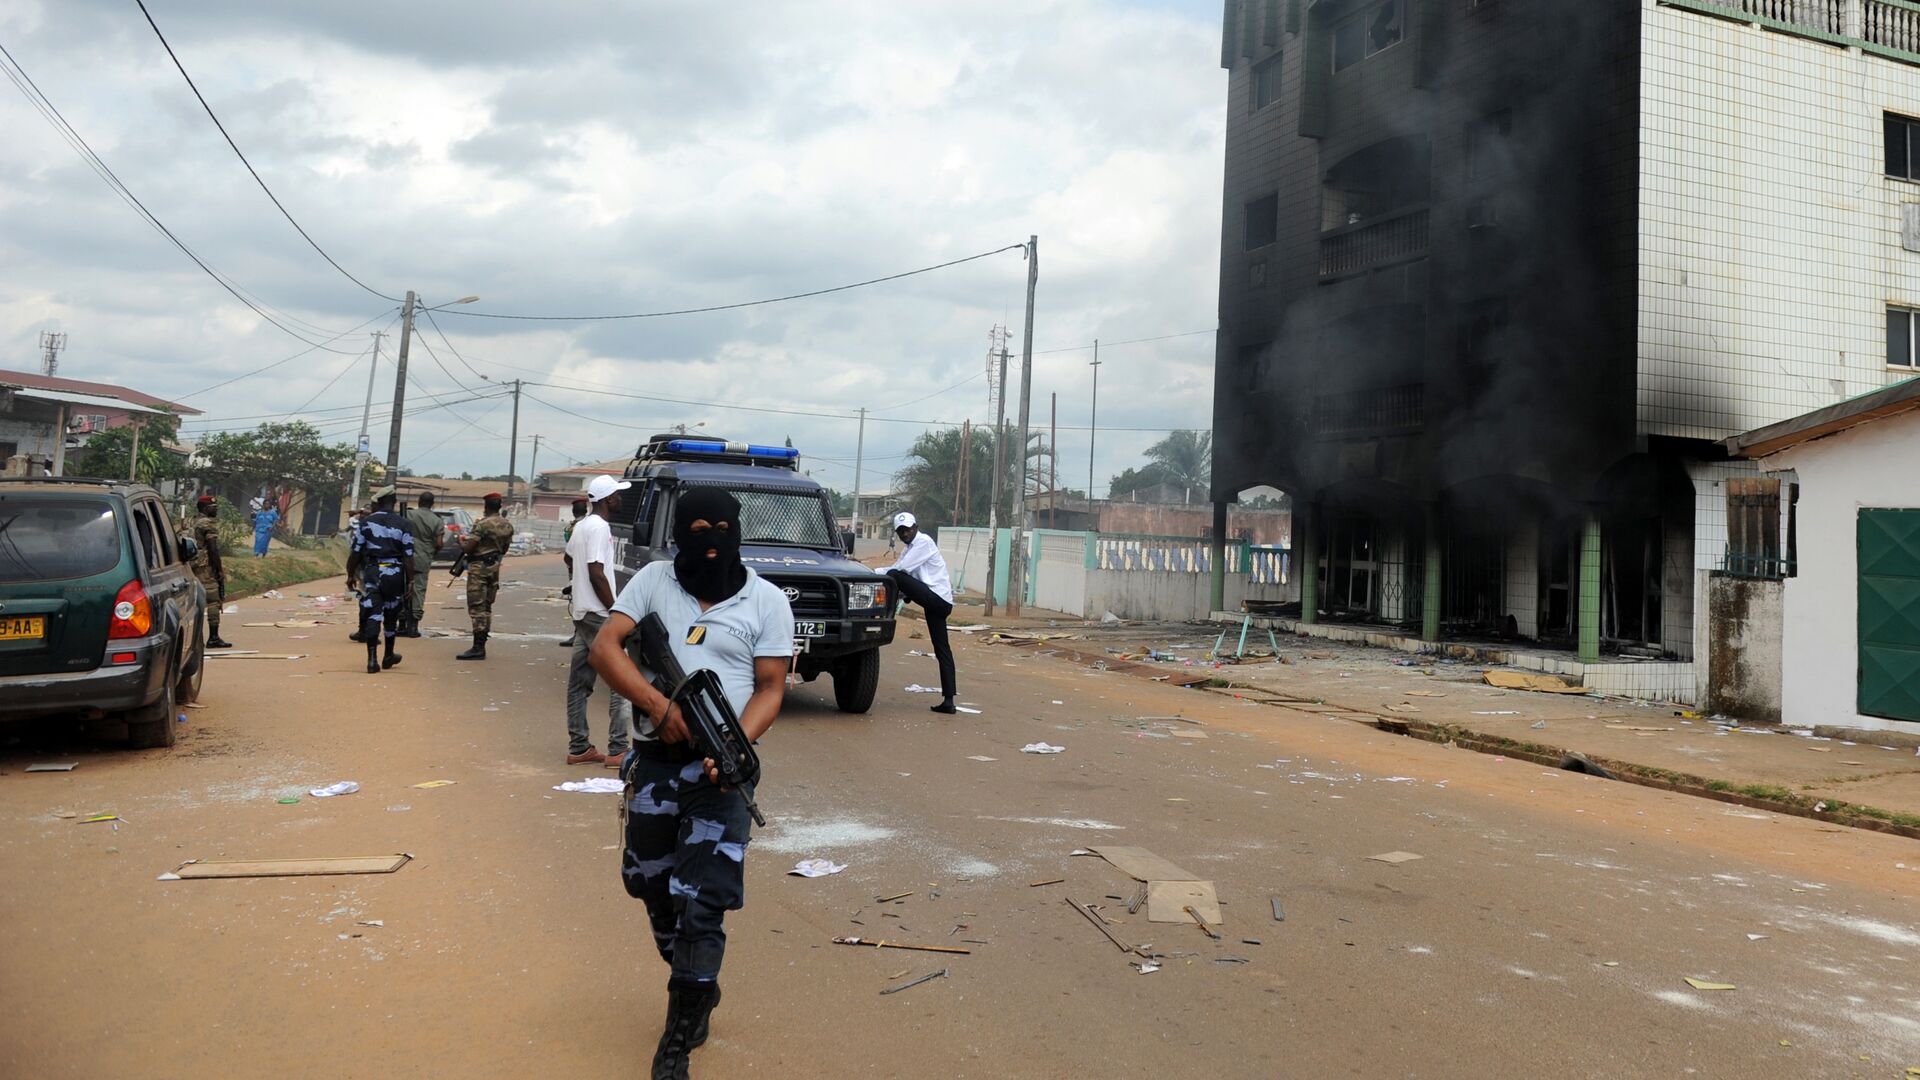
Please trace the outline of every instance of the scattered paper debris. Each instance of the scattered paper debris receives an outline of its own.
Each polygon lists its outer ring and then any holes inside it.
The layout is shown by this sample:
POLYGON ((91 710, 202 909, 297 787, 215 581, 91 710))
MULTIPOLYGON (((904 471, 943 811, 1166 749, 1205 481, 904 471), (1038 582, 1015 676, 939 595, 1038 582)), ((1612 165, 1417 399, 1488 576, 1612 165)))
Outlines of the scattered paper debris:
POLYGON ((1141 974, 1148 974, 1161 970, 1161 966, 1158 962, 1150 961, 1144 961, 1142 962, 1130 962, 1130 965, 1141 974))
POLYGON ((1411 861, 1422 859, 1422 855, 1404 851, 1395 851, 1367 857, 1372 861, 1378 861, 1395 865, 1411 861))
POLYGON ((1547 722, 1544 720, 1539 720, 1530 725, 1530 728, 1534 730, 1543 730, 1547 728, 1547 722))
POLYGON ((1518 710, 1497 710, 1495 711, 1474 711, 1472 715, 1491 716, 1504 716, 1519 715, 1518 710))
POLYGON ((40 772, 69 772, 77 768, 77 763, 42 763, 28 766, 24 771, 29 773, 40 772))
POLYGON ((156 880, 161 881, 174 881, 183 880, 178 873, 167 872, 157 876, 156 880))
POLYGON ((624 783, 616 778, 601 777, 569 782, 554 786, 553 790, 557 791, 591 793, 609 793, 620 794, 624 789, 624 783))
POLYGON ((980 709, 957 705, 955 707, 958 712, 964 714, 969 714, 978 715, 982 713, 980 709))
POLYGON ((1621 962, 1617 961, 1606 961, 1601 963, 1603 967, 1619 967, 1621 962))
POLYGON ((359 791, 360 787, 357 782, 349 780, 339 782, 320 788, 312 789, 309 793, 312 797, 319 798, 331 797, 355 793, 359 791))
POLYGON ((1054 754, 1063 753, 1065 749, 1063 746, 1054 746, 1044 742, 1035 742, 1022 747, 1022 753, 1039 754, 1054 754))
POLYGON ((937 694, 941 693, 940 688, 923 686, 916 683, 908 685, 904 688, 905 692, 912 693, 928 693, 937 694))
POLYGON ((968 760, 983 762, 992 762, 997 761, 997 758, 983 755, 969 755, 968 760))
POLYGON ((792 876, 800 876, 806 878, 816 878, 839 873, 847 869, 847 864, 836 864, 827 858, 800 860, 788 874, 792 876))
POLYGON ((371 920, 362 920, 356 921, 355 925, 366 927, 384 927, 384 920, 376 919, 371 920))
POLYGON ((1686 977, 1685 981, 1696 990, 1709 991, 1730 991, 1738 988, 1733 984, 1707 981, 1691 977, 1686 977))
POLYGON ((1769 935, 1753 933, 1749 933, 1745 935, 1749 941, 1754 941, 1765 940, 1769 938, 1769 935))

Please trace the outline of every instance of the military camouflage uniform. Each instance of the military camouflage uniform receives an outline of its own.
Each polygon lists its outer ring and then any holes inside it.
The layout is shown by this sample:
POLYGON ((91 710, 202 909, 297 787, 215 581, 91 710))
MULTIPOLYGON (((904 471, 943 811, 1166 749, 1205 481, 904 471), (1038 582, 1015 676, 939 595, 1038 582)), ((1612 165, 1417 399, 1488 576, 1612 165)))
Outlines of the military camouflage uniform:
POLYGON ((499 589, 499 565, 513 538, 514 528, 503 515, 491 515, 478 520, 469 534, 477 541, 470 557, 467 575, 467 602, 474 633, 478 635, 490 634, 491 612, 499 589))
POLYGON ((198 549, 190 565, 194 574, 206 591, 206 626, 208 639, 219 639, 221 612, 224 601, 224 589, 221 583, 222 568, 215 568, 214 560, 217 556, 219 541, 217 520, 197 513, 183 525, 182 531, 191 534, 198 549))

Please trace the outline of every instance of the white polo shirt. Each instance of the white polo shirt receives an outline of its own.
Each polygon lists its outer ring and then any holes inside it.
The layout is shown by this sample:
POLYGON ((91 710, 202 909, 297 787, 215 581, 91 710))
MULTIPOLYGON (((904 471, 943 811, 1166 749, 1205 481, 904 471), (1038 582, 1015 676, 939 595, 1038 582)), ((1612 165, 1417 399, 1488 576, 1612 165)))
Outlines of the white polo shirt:
POLYGON ((947 565, 933 538, 923 532, 919 532, 894 563, 883 570, 898 569, 917 579, 947 602, 952 603, 953 594, 947 565))
POLYGON ((605 615, 608 610, 595 591, 588 573, 588 563, 601 563, 609 588, 614 584, 615 545, 608 522, 598 514, 590 513, 576 523, 565 549, 573 564, 570 610, 572 618, 577 621, 587 614, 605 615))
MULTIPOLYGON (((793 655, 793 617, 790 605, 781 591, 748 566, 746 584, 734 595, 702 612, 699 601, 680 586, 671 561, 656 561, 639 570, 619 593, 612 610, 639 623, 651 612, 661 615, 673 653, 688 675, 704 668, 715 672, 736 715, 743 712, 754 691, 754 659, 773 656, 786 660, 793 655)), ((635 738, 652 739, 653 734, 636 732, 635 738)))

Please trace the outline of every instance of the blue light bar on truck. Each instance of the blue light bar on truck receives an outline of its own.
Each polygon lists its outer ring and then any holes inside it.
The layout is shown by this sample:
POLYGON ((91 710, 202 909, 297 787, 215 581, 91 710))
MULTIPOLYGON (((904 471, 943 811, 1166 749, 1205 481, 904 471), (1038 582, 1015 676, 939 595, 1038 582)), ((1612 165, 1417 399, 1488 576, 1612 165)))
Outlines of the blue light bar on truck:
POLYGON ((725 442, 712 440, 674 439, 666 444, 667 453, 743 455, 775 461, 793 462, 798 460, 799 452, 796 448, 765 446, 735 442, 725 442))

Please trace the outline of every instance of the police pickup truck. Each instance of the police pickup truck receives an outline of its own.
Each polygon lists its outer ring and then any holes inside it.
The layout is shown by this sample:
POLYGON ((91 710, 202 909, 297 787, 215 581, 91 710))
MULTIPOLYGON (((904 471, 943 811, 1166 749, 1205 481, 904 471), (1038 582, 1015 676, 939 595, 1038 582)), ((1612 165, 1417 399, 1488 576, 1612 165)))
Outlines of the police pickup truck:
POLYGON ((798 472, 798 450, 673 435, 655 435, 639 448, 623 476, 632 483, 611 526, 617 548, 616 591, 649 562, 673 558, 672 512, 679 493, 691 486, 722 487, 741 505, 742 561, 785 593, 795 617, 796 671, 806 682, 830 673, 837 706, 844 712, 863 713, 869 710, 878 686, 880 649, 895 636, 894 605, 887 579, 851 559, 852 536, 842 534, 826 492, 814 481, 798 472))

